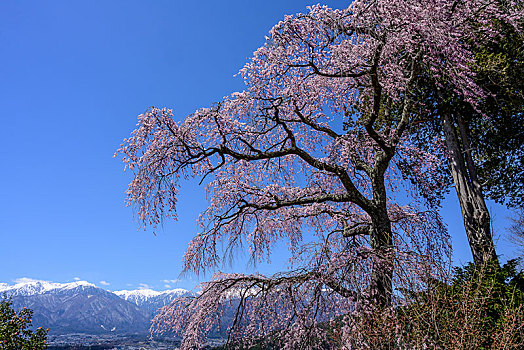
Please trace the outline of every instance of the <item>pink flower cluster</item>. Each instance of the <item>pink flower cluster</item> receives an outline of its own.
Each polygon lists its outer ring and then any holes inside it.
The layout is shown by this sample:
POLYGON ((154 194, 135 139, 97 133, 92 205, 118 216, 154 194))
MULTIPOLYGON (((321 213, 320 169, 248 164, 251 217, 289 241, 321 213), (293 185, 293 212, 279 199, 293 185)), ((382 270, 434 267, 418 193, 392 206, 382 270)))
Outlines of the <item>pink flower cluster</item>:
POLYGON ((137 128, 119 149, 127 168, 135 173, 127 193, 129 204, 136 206, 142 224, 156 227, 165 216, 175 219, 180 178, 200 178, 205 184, 210 206, 199 217, 201 232, 194 237, 184 256, 185 268, 195 272, 220 265, 224 253, 237 248, 247 249, 256 262, 268 258, 277 240, 286 240, 293 256, 289 272, 273 276, 217 274, 211 282, 202 284, 198 298, 178 300, 163 309, 154 324, 156 330, 175 330, 184 336, 183 349, 203 346, 205 334, 216 328, 227 308, 237 310, 228 326, 231 342, 270 334, 282 340, 284 348, 318 348, 328 339, 328 332, 317 324, 356 311, 357 303, 367 301, 371 290, 379 270, 392 277, 382 292, 392 297, 394 288, 422 288, 429 277, 439 277, 450 253, 449 238, 438 214, 439 199, 446 185, 441 173, 441 139, 424 140, 428 147, 419 148, 407 131, 417 118, 414 98, 422 77, 428 75, 452 88, 473 104, 485 94, 475 83, 472 69, 473 59, 466 42, 497 39, 491 24, 495 20, 517 23, 523 12, 516 7, 501 7, 497 1, 483 0, 452 1, 446 0, 357 0, 344 10, 333 10, 323 6, 312 6, 307 14, 288 16, 271 30, 267 43, 258 50, 241 72, 247 84, 246 91, 235 93, 210 108, 201 109, 177 123, 170 110, 154 108, 139 116, 137 128), (408 193, 410 205, 400 205, 399 198, 408 193))

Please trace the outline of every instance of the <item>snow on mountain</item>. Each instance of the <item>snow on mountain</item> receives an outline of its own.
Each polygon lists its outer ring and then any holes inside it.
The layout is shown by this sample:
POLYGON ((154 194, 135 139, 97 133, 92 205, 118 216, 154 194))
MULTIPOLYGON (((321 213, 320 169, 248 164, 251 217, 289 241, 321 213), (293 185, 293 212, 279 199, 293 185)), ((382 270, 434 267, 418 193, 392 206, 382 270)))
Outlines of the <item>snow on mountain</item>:
MULTIPOLYGON (((9 296, 28 296, 42 294, 50 291, 57 292, 82 287, 89 287, 100 288, 95 285, 86 281, 77 281, 66 283, 60 283, 38 280, 22 279, 22 281, 12 285, 5 283, 0 283, 0 295, 5 293, 9 296)), ((151 300, 166 299, 173 299, 180 296, 190 295, 190 291, 179 288, 174 290, 158 291, 150 289, 126 290, 115 291, 111 292, 123 299, 131 302, 139 306, 146 304, 151 300)))
POLYGON ((91 287, 95 287, 95 285, 85 281, 79 281, 67 283, 57 283, 45 281, 33 280, 25 281, 17 283, 14 285, 9 285, 4 283, 0 284, 0 294, 6 294, 13 297, 16 296, 28 296, 42 294, 52 290, 64 290, 76 288, 82 286, 91 287))
POLYGON ((33 310, 33 318, 34 324, 46 328, 50 328, 53 334, 65 334, 78 333, 97 334, 101 332, 115 332, 123 334, 146 333, 150 325, 151 315, 149 311, 123 299, 113 293, 98 287, 91 283, 84 281, 80 281, 68 283, 57 283, 25 279, 14 285, 0 285, 0 295, 4 293, 12 299, 14 308, 19 309, 23 307, 27 307, 33 310))
POLYGON ((161 296, 177 297, 185 295, 189 293, 189 291, 184 289, 179 288, 177 289, 162 291, 157 291, 149 289, 127 290, 114 291, 113 293, 117 295, 126 300, 132 301, 137 304, 143 303, 153 298, 157 298, 161 296))
POLYGON ((8 285, 6 284, 0 287, 0 293, 5 293, 10 296, 28 296, 37 294, 41 294, 49 290, 56 288, 58 284, 44 281, 35 281, 26 283, 24 282, 13 285, 8 285))
POLYGON ((132 299, 143 300, 160 295, 162 292, 149 289, 140 289, 136 290, 124 290, 116 291, 112 292, 119 296, 126 300, 132 299))
POLYGON ((143 308, 154 314, 160 308, 172 302, 175 298, 180 297, 191 296, 194 294, 187 290, 178 288, 177 289, 162 291, 156 291, 149 289, 128 290, 114 291, 113 293, 119 296, 123 299, 131 302, 142 308, 143 308))
POLYGON ((55 334, 65 334, 77 332, 95 334, 102 332, 112 332, 132 334, 137 333, 147 333, 151 320, 161 307, 170 304, 176 297, 191 296, 196 294, 184 289, 177 289, 162 291, 155 291, 150 289, 126 290, 111 292, 85 281, 79 281, 67 283, 59 283, 22 278, 16 281, 15 285, 0 283, 0 297, 4 294, 12 298, 14 308, 28 307, 34 311, 33 319, 37 325, 50 328, 55 334))

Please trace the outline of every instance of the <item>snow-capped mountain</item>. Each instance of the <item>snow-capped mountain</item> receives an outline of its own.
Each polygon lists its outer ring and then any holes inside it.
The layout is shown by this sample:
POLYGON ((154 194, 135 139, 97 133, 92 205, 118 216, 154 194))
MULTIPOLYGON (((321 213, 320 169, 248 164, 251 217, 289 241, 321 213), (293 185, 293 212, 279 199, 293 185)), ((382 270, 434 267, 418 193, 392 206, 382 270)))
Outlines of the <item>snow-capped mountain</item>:
POLYGON ((151 290, 138 290, 113 292, 105 290, 85 281, 66 283, 56 283, 44 281, 26 281, 14 285, 0 284, 0 297, 4 294, 12 298, 14 308, 27 307, 33 309, 33 325, 50 328, 51 332, 57 334, 79 333, 96 334, 112 332, 122 334, 147 334, 151 319, 159 308, 170 303, 173 299, 180 296, 191 295, 189 291, 181 289, 160 292, 151 290))
POLYGON ((188 296, 192 296, 193 294, 187 290, 183 289, 176 289, 164 291, 156 291, 149 289, 141 289, 137 290, 128 290, 114 291, 113 293, 128 301, 132 302, 138 306, 147 310, 152 313, 155 313, 160 308, 172 302, 175 298, 188 296))
POLYGON ((16 296, 29 296, 33 295, 42 294, 49 291, 56 290, 64 290, 73 289, 82 286, 96 287, 95 285, 85 281, 79 281, 68 283, 56 283, 45 281, 30 281, 18 283, 14 285, 9 285, 4 283, 0 284, 0 294, 5 293, 13 297, 16 296))
POLYGON ((138 305, 145 303, 149 300, 161 296, 165 296, 176 297, 183 296, 189 293, 188 290, 182 289, 177 289, 162 291, 157 291, 149 289, 127 290, 114 291, 115 294, 118 295, 124 299, 131 301, 138 305))

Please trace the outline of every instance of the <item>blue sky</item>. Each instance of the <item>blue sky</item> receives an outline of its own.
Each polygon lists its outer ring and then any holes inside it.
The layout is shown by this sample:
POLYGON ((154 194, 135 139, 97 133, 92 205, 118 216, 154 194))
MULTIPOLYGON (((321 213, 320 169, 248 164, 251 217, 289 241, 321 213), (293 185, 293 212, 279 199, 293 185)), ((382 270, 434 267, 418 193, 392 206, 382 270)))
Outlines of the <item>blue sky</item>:
MULTIPOLYGON (((215 1, 5 1, 0 2, 0 100, 2 127, 0 142, 0 219, 1 257, 0 282, 10 283, 23 277, 60 282, 67 282, 79 278, 113 290, 135 288, 147 285, 157 289, 172 287, 193 288, 197 280, 195 276, 185 276, 178 282, 183 251, 196 230, 197 214, 207 206, 201 189, 196 182, 186 182, 181 191, 178 223, 169 222, 156 234, 139 230, 131 209, 124 206, 124 192, 132 174, 123 172, 122 162, 112 157, 122 140, 135 128, 136 116, 152 105, 172 107, 179 119, 199 108, 207 106, 234 91, 243 89, 242 79, 234 76, 264 39, 269 29, 287 14, 302 12, 315 1, 246 1, 237 0, 215 1)), ((456 261, 462 263, 471 260, 454 196, 445 201, 443 213, 454 239, 456 261)), ((509 214, 500 206, 490 204, 495 214, 495 233, 502 234, 509 214)), ((258 266, 260 272, 277 271, 285 259, 281 248, 277 248, 273 264, 258 266)), ((513 256, 514 250, 502 236, 499 240, 499 253, 507 257, 513 256)), ((324 1, 331 7, 344 7, 348 1, 324 1)), ((239 263, 234 267, 247 272, 246 263, 239 263)))

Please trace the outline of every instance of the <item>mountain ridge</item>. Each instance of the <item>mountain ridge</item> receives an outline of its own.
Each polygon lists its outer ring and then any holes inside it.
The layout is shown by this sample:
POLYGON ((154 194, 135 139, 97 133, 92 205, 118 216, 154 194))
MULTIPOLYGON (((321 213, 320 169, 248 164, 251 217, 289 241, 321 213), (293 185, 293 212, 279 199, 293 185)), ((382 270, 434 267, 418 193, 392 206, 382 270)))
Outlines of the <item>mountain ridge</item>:
POLYGON ((86 281, 79 281, 64 283, 31 280, 9 285, 5 283, 0 284, 0 295, 4 294, 12 299, 14 308, 28 307, 33 310, 33 325, 48 328, 55 334, 81 333, 90 334, 147 334, 149 329, 151 320, 159 308, 169 304, 174 298, 193 295, 193 293, 181 288, 163 291, 156 291, 149 289, 114 291, 106 290, 86 281))
POLYGON ((145 309, 154 314, 162 307, 166 306, 175 298, 194 295, 190 291, 179 288, 165 291, 156 291, 149 289, 128 290, 114 291, 113 293, 124 299, 133 303, 140 307, 145 309))

